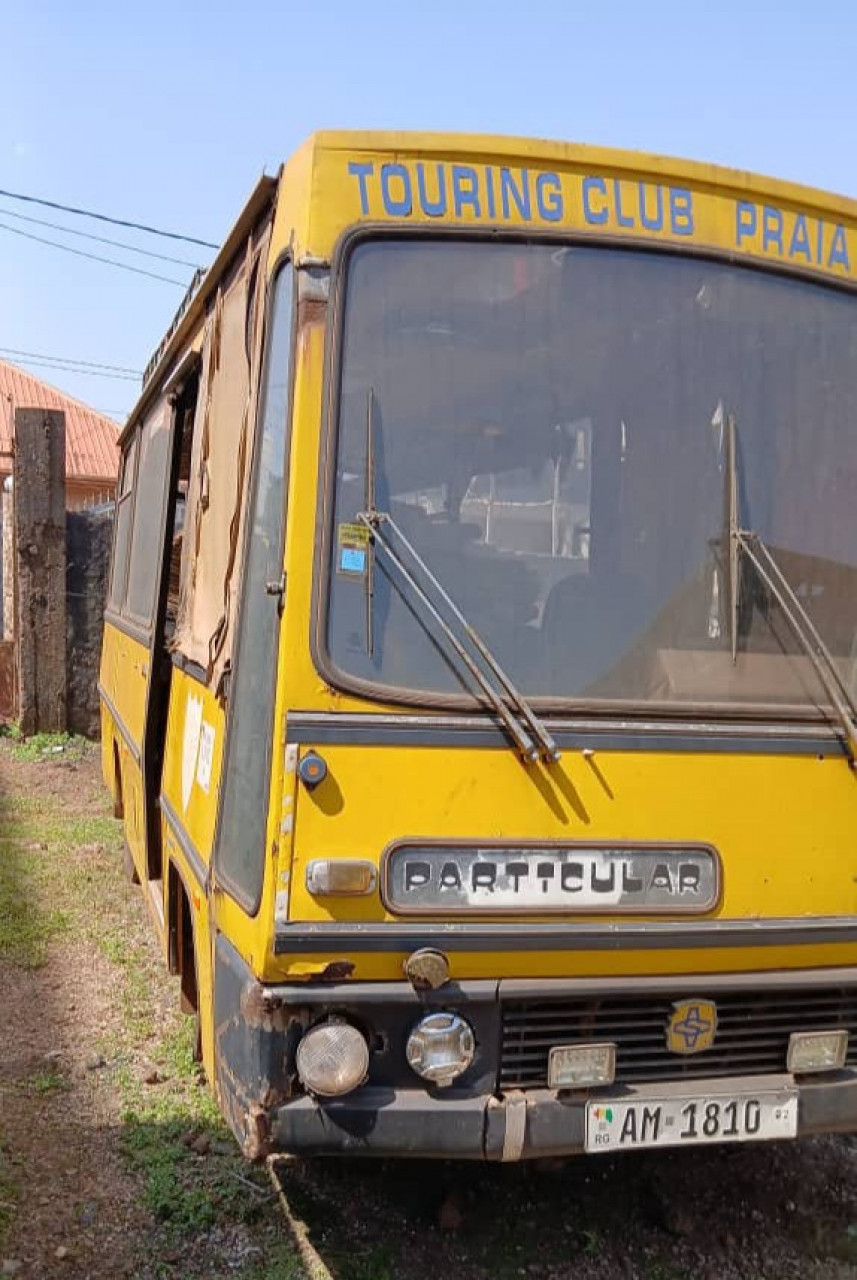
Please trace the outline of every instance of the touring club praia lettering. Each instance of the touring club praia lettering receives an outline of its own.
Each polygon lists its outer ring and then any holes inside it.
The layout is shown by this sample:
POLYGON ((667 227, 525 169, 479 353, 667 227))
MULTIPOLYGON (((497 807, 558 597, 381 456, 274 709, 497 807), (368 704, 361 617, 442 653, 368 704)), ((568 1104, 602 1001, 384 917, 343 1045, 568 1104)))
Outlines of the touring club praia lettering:
MULTIPOLYGON (((441 161, 392 162, 350 161, 347 172, 357 191, 363 217, 458 219, 493 224, 543 224, 558 229, 565 227, 705 240, 699 209, 705 198, 689 188, 652 181, 494 165, 474 165, 441 161)), ((853 229, 817 215, 747 199, 737 199, 724 195, 731 207, 727 247, 841 275, 850 276, 856 248, 853 229)))

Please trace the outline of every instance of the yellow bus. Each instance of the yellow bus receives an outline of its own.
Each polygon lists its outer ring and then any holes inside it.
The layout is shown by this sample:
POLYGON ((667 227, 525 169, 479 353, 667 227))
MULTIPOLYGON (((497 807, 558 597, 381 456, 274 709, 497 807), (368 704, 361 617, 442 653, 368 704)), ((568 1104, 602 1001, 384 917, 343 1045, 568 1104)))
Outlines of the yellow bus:
POLYGON ((794 185, 656 156, 488 136, 319 132, 256 189, 205 278, 192 290, 151 362, 124 436, 100 680, 104 776, 125 826, 130 874, 139 879, 186 1009, 196 1015, 203 1068, 248 1158, 280 1151, 521 1159, 540 1155, 772 1139, 857 1127, 857 710, 857 429, 857 204, 794 185))

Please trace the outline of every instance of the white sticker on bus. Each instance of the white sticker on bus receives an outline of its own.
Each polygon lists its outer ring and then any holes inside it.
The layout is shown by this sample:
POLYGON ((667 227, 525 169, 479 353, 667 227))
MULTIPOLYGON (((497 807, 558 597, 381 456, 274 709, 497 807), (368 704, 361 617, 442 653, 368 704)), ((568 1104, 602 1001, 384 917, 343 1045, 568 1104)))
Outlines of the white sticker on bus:
POLYGON ((196 775, 197 783, 207 795, 210 787, 215 737, 215 727, 210 723, 203 720, 200 731, 199 748, 196 775))
POLYGON ((182 759, 182 798, 183 810, 187 810, 196 770, 199 750, 203 707, 202 699, 190 694, 187 701, 185 714, 182 759))

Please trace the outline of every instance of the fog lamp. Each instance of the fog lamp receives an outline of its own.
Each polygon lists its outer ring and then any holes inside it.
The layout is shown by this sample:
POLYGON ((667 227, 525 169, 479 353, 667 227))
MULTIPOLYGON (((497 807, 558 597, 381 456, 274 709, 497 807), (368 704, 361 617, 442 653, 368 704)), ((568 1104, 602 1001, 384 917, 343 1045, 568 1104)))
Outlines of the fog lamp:
POLYGON ((437 1012, 428 1015, 419 1021, 411 1032, 406 1045, 407 1062, 418 1075, 439 1087, 446 1087, 465 1071, 473 1060, 475 1051, 475 1038, 470 1026, 459 1014, 447 1012, 437 1012))
POLYGON ((613 1083, 615 1076, 616 1046, 612 1043, 583 1045, 557 1046, 550 1050, 548 1062, 548 1083, 550 1088, 564 1089, 599 1086, 613 1083))
POLYGON ((313 1027, 302 1037, 297 1049, 296 1062, 299 1078, 308 1091, 326 1097, 333 1097, 347 1094, 359 1086, 365 1078, 368 1070, 369 1054, 367 1042, 359 1030, 346 1022, 327 1022, 313 1027))
POLYGON ((374 891, 377 875, 376 867, 368 861, 350 859, 315 859, 308 864, 306 870, 306 883, 308 891, 315 896, 330 896, 365 895, 374 891))
POLYGON ((848 1043, 848 1032, 844 1030, 793 1033, 790 1037, 787 1059, 787 1071, 798 1074, 830 1071, 840 1069, 845 1065, 848 1043))

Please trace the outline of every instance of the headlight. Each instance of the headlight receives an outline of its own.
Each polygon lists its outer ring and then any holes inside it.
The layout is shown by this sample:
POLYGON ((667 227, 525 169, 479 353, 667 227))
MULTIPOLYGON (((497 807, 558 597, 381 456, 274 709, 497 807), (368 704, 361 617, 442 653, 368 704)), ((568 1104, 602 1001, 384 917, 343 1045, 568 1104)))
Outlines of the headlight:
POLYGON ((340 1096, 349 1093, 362 1083, 368 1071, 369 1055, 367 1041, 358 1029, 345 1022, 328 1022, 314 1027, 303 1036, 297 1048, 296 1063, 299 1077, 306 1089, 313 1093, 326 1097, 340 1096))
POLYGON ((407 1042, 406 1055, 408 1063, 418 1075, 440 1087, 446 1087, 465 1071, 473 1060, 475 1049, 475 1037, 468 1023, 456 1013, 437 1012, 425 1016, 412 1030, 407 1042))

